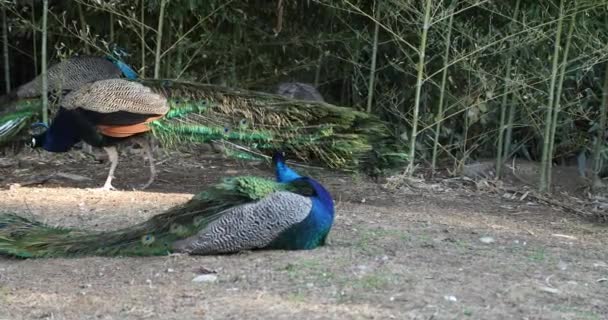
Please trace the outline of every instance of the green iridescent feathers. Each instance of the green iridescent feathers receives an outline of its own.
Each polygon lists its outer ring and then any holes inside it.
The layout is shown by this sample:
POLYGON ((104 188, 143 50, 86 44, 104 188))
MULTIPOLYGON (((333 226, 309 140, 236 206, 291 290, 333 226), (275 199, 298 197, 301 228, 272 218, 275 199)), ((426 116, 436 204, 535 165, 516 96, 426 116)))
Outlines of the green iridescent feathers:
POLYGON ((261 154, 269 157, 276 149, 285 150, 291 157, 310 165, 321 165, 331 168, 366 171, 381 170, 399 167, 406 162, 406 154, 402 146, 391 135, 386 124, 370 114, 321 102, 294 100, 272 94, 217 86, 162 80, 143 80, 143 84, 168 97, 171 110, 165 117, 150 124, 154 134, 166 145, 181 145, 185 143, 219 141, 223 141, 227 153, 237 157, 250 158, 261 154))
MULTIPOLYGON (((275 150, 284 150, 292 159, 307 165, 357 171, 373 174, 382 174, 406 165, 407 155, 404 143, 392 135, 387 124, 370 114, 321 102, 295 100, 272 94, 218 86, 165 80, 138 80, 144 85, 166 97, 170 110, 164 117, 150 123, 152 133, 166 147, 186 147, 192 144, 214 142, 222 144, 224 152, 232 157, 248 159, 268 159, 275 150)), ((106 96, 110 98, 114 89, 109 87, 106 96)))
POLYGON ((27 126, 39 116, 40 105, 35 101, 25 101, 15 112, 10 112, 0 115, 0 146, 15 140, 23 130, 27 126))
POLYGON ((172 251, 172 244, 176 241, 193 235, 213 221, 220 217, 224 211, 235 206, 258 200, 273 192, 282 190, 294 192, 304 195, 309 195, 313 192, 307 184, 284 184, 257 177, 237 177, 226 179, 222 182, 200 193, 184 204, 157 215, 142 223, 123 229, 104 232, 65 228, 51 226, 13 214, 0 214, 0 255, 4 255, 25 258, 89 256, 93 255, 108 256, 137 256, 166 255, 172 251))

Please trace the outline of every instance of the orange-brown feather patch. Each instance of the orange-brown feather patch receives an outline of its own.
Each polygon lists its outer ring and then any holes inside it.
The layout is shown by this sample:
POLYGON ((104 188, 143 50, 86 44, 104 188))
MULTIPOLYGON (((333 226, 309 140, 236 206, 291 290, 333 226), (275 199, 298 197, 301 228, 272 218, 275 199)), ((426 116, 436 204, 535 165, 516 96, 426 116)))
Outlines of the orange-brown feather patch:
POLYGON ((122 125, 118 126, 108 125, 97 125, 97 127, 103 135, 112 137, 121 138, 132 136, 137 134, 146 132, 150 130, 150 128, 147 124, 162 117, 162 115, 148 118, 144 122, 136 124, 130 125, 122 125))

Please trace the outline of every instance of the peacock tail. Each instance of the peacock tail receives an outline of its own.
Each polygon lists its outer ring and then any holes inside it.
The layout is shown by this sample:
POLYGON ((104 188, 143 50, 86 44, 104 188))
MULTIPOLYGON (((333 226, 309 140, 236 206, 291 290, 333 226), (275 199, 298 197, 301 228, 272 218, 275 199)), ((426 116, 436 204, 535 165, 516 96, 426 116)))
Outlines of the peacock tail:
POLYGON ((0 146, 15 140, 19 133, 40 115, 40 105, 34 101, 28 101, 23 103, 21 108, 15 112, 0 115, 0 146))
POLYGON ((407 157, 403 147, 390 133, 386 124, 373 115, 348 108, 340 107, 318 101, 306 101, 289 99, 278 95, 206 84, 200 84, 162 80, 142 80, 141 83, 164 95, 168 98, 170 110, 164 117, 151 123, 152 133, 167 146, 183 145, 183 143, 220 141, 225 142, 226 151, 235 157, 248 158, 260 158, 269 157, 275 150, 282 149, 292 157, 308 164, 317 164, 332 168, 351 170, 362 170, 368 172, 400 167, 405 163, 407 157))
POLYGON ((312 194, 312 189, 305 184, 291 183, 280 183, 258 177, 245 176, 226 179, 193 197, 190 201, 153 217, 146 221, 130 227, 112 231, 91 231, 50 226, 37 221, 13 214, 0 214, 0 255, 25 258, 93 256, 141 256, 164 255, 171 253, 173 243, 191 236, 222 216, 226 210, 240 205, 257 201, 277 191, 288 191, 304 195, 312 194))

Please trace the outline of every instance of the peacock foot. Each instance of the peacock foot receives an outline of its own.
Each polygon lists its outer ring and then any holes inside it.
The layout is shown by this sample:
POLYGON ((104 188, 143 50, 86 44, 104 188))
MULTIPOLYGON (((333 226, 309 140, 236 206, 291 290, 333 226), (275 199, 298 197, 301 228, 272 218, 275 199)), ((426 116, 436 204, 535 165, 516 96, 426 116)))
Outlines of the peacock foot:
POLYGON ((117 189, 113 186, 110 184, 104 184, 104 186, 96 188, 87 188, 87 190, 92 191, 115 191, 119 190, 117 189))
POLYGON ((147 189, 153 182, 154 181, 148 181, 147 183, 137 186, 139 187, 135 187, 134 186, 133 191, 139 191, 147 189))

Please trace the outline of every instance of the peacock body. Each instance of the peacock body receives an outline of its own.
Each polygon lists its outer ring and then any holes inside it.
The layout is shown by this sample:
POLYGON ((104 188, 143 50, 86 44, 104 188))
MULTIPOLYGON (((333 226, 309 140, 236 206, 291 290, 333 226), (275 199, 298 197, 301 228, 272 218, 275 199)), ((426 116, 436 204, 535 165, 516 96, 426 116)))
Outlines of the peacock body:
MULTIPOLYGON (((138 74, 120 59, 125 53, 115 48, 112 54, 105 57, 87 56, 75 56, 52 65, 47 71, 48 79, 48 92, 59 94, 79 89, 82 85, 100 80, 118 78, 136 79, 138 74)), ((40 75, 27 83, 22 85, 8 94, 0 98, 0 109, 2 113, 0 117, 0 130, 0 145, 13 140, 24 127, 32 123, 40 115, 41 106, 39 98, 41 93, 42 79, 40 75)))
MULTIPOLYGON (((106 148, 112 163, 104 188, 111 188, 112 176, 118 160, 114 145, 128 139, 139 138, 146 133, 150 133, 168 147, 221 141, 227 152, 236 157, 263 159, 270 156, 274 150, 283 149, 291 156, 303 162, 334 168, 366 171, 371 172, 399 166, 406 159, 397 142, 391 137, 385 124, 369 114, 320 102, 298 101, 272 94, 208 85, 162 80, 147 80, 131 81, 123 79, 106 79, 87 84, 67 94, 50 128, 45 132, 33 138, 33 146, 39 146, 51 152, 66 152, 77 142, 83 140, 91 145, 106 148)), ((151 161, 151 178, 144 187, 149 186, 154 179, 153 161, 151 161)), ((142 142, 147 156, 152 158, 147 142, 142 142)))
POLYGON ((319 101, 323 102, 324 100, 323 96, 320 93, 313 85, 299 82, 285 82, 278 85, 276 92, 279 95, 287 97, 293 99, 313 101, 319 101))
POLYGON ((28 258, 102 255, 107 256, 135 256, 164 255, 174 252, 182 252, 196 255, 227 253, 256 249, 273 249, 296 250, 312 249, 324 244, 333 223, 334 205, 330 194, 320 183, 309 177, 300 177, 291 181, 279 182, 256 177, 246 176, 230 178, 200 193, 184 204, 171 209, 137 225, 113 231, 98 232, 49 226, 37 221, 11 214, 0 214, 0 255, 28 258))

